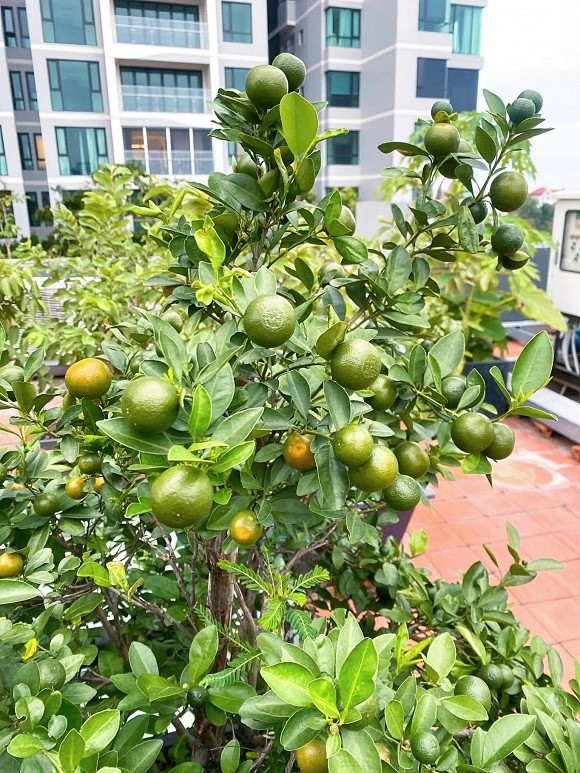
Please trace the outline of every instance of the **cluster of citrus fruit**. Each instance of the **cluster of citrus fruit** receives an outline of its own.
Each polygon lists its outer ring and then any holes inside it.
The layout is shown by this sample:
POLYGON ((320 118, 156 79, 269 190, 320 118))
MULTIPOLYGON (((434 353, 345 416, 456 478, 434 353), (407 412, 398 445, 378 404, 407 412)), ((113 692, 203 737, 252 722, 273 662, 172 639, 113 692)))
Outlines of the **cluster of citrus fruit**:
MULTIPOLYGON (((438 101, 433 104, 431 111, 433 122, 425 133, 424 142, 425 149, 433 158, 439 172, 447 178, 457 179, 462 163, 462 156, 469 158, 474 152, 473 147, 461 137, 452 122, 457 116, 453 111, 452 105, 446 101, 438 101)), ((506 213, 515 212, 525 203, 528 193, 528 187, 524 176, 516 171, 499 171, 491 181, 488 197, 495 210, 506 213)), ((492 246, 499 258, 500 267, 512 270, 521 268, 529 260, 529 255, 522 249, 524 240, 521 229, 513 225, 504 225, 495 230, 492 246)), ((542 108, 543 100, 540 94, 533 90, 525 90, 506 108, 513 128, 519 127, 525 120, 536 116, 542 108)), ((488 206, 485 198, 478 196, 467 201, 469 208, 476 224, 483 222, 488 215, 488 206)))

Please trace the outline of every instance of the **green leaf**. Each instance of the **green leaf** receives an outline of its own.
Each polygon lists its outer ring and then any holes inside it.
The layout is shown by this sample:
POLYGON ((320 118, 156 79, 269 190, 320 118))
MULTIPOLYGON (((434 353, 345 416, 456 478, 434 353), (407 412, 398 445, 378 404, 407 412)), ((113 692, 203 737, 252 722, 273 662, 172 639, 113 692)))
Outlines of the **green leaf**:
POLYGON ((354 616, 349 615, 339 632, 338 639, 336 645, 336 659, 335 672, 339 673, 343 664, 356 645, 363 640, 363 634, 359 625, 354 616))
POLYGON ((184 689, 168 680, 156 674, 150 673, 142 673, 137 676, 136 684, 138 688, 146 697, 150 702, 171 700, 170 699, 183 697, 184 689))
POLYGON ((365 262, 368 258, 368 246, 361 240, 354 236, 345 235, 334 237, 333 242, 334 246, 342 259, 342 263, 348 265, 356 265, 365 262))
POLYGON ((197 684, 203 676, 208 673, 212 666, 218 651, 219 641, 217 628, 213 625, 209 625, 198 632, 190 645, 189 654, 189 669, 190 679, 193 684, 197 684))
POLYGON ((297 157, 307 150, 315 139, 318 131, 318 115, 311 103, 296 92, 292 92, 283 97, 280 104, 280 114, 282 125, 282 133, 292 153, 297 157))
POLYGON ((379 151, 386 154, 392 153, 394 151, 398 151, 405 156, 419 156, 417 155, 428 157, 428 154, 426 150, 410 143, 402 142, 386 142, 388 143, 383 143, 378 146, 379 151))
POLYGON ((149 312, 145 312, 146 317, 152 326, 154 331, 155 341, 161 349, 168 364, 173 371, 174 376, 177 382, 181 381, 184 365, 188 359, 185 345, 178 332, 165 320, 149 312))
POLYGON ((401 740, 403 732, 405 716, 402 704, 397 700, 391 700, 386 706, 384 711, 385 717, 385 721, 388 733, 396 740, 401 740))
POLYGON ((132 747, 119 761, 120 766, 129 773, 147 773, 151 768, 160 752, 164 742, 161 740, 150 739, 142 742, 132 747))
POLYGON ((461 206, 458 211, 458 234, 461 247, 467 252, 473 254, 477 253, 479 248, 479 238, 477 228, 471 212, 468 206, 461 206))
POLYGON ((217 277, 218 272, 226 257, 226 249, 224 244, 214 227, 212 219, 206 215, 203 227, 195 232, 194 237, 198 247, 203 253, 209 257, 213 269, 217 277))
POLYGON ((338 718, 339 714, 337 706, 337 698, 335 685, 329 678, 321 677, 311 682, 308 687, 310 695, 314 704, 324 715, 329 717, 338 718))
POLYGON ((294 663, 288 662, 262 668, 261 675, 273 691, 281 698, 291 705, 309 707, 313 702, 307 687, 313 679, 312 674, 304 666, 294 663))
POLYGON ((352 416, 352 410, 350 398, 344 388, 335 382, 330 380, 324 382, 324 392, 327 406, 334 429, 337 430, 345 426, 350 423, 352 416))
POLYGON ((139 434, 126 422, 124 418, 114 418, 98 422, 98 427, 109 437, 114 441, 126 447, 139 452, 155 455, 168 451, 172 444, 168 436, 164 432, 147 438, 139 434))
POLYGON ((429 362, 435 360, 439 368, 441 379, 455 372, 463 359, 465 347, 465 341, 463 333, 459 331, 453 331, 436 341, 429 352, 429 362))
POLYGON ((505 105, 499 96, 490 91, 486 89, 483 89, 483 94, 487 104, 490 110, 490 112, 498 114, 505 118, 506 116, 506 109, 505 105))
POLYGON ((429 693, 425 693, 419 700, 414 712, 411 725, 411 737, 423 732, 429 731, 435 723, 437 715, 437 702, 433 696, 429 693))
POLYGON ((544 386, 550 378, 553 364, 553 349, 547 331, 542 331, 528 342, 518 357, 513 370, 511 383, 513 395, 519 400, 533 393, 544 386))
POLYGON ((212 436, 212 440, 220 440, 227 443, 230 447, 234 447, 247 438, 249 434, 255 427, 261 418, 264 408, 250 408, 238 412, 224 419, 218 426, 212 436))
POLYGON ((349 730, 345 727, 341 732, 343 750, 351 754, 363 768, 367 772, 382 770, 380 756, 373 740, 366 730, 349 730))
POLYGON ((92 579, 95 584, 101 587, 111 587, 111 583, 108 570, 95 562, 89 561, 80 566, 77 572, 78 577, 88 577, 92 579))
POLYGON ((291 399, 291 403, 295 406, 302 417, 307 421, 310 408, 310 400, 311 398, 309 385, 306 379, 296 370, 292 370, 286 374, 282 380, 281 388, 283 392, 288 393, 291 399))
POLYGON ((82 726, 80 730, 80 734, 85 742, 85 746, 84 759, 104 750, 113 739, 118 731, 120 723, 120 711, 111 709, 99 712, 91 716, 82 726))
POLYGON ((61 765, 66 773, 74 773, 84 756, 85 750, 85 743, 79 732, 73 727, 63 740, 59 749, 59 760, 61 765))
POLYGON ((27 734, 19 734, 13 738, 7 748, 7 752, 12 756, 18 758, 26 758, 32 756, 40 751, 44 749, 44 747, 40 740, 34 736, 27 734))
POLYGON ((392 250, 387 259, 384 273, 387 284, 387 291, 391 296, 406 283, 412 271, 412 260, 408 252, 402 246, 397 246, 392 250))
POLYGON ((15 381, 12 385, 12 389, 18 403, 19 408, 25 413, 29 413, 33 405, 36 394, 36 389, 34 385, 30 383, 22 381, 15 381))
POLYGON ((0 605, 19 603, 37 597, 39 593, 37 588, 23 581, 7 579, 0 579, 0 605))
POLYGON ((461 695, 457 696, 452 696, 443 700, 442 704, 450 713, 459 718, 471 722, 487 720, 488 715, 485 709, 477 700, 470 696, 466 695, 461 695))
POLYGON ((233 739, 227 743, 220 756, 220 767, 222 773, 235 773, 239 765, 241 752, 239 740, 233 739))
POLYGON ((255 440, 250 440, 242 443, 230 449, 220 457, 211 470, 215 473, 219 473, 227 471, 241 464, 251 457, 255 449, 255 440))
POLYGON ((246 682, 236 681, 231 684, 210 687, 209 692, 209 699, 211 703, 224 711, 228 713, 238 714, 242 705, 246 700, 255 696, 255 690, 246 682))
POLYGON ((338 685, 340 697, 345 711, 358 705, 372 695, 375 689, 374 679, 378 669, 378 654, 371 639, 364 639, 355 646, 342 665, 338 675, 338 685))
POLYGON ((136 675, 145 674, 153 674, 158 675, 159 671, 157 661, 151 649, 145 645, 139 642, 132 642, 129 649, 129 660, 132 672, 136 675))
POLYGON ((332 756, 328 761, 328 766, 329 773, 370 773, 370 771, 364 769, 353 755, 349 752, 343 749, 341 749, 338 753, 332 756))
POLYGON ((246 174, 238 173, 234 173, 219 177, 219 187, 228 195, 230 199, 236 202, 243 207, 252 211, 259 212, 264 212, 268 210, 268 205, 264 203, 265 199, 264 192, 255 179, 246 174))
POLYGON ((564 568, 564 564, 561 562, 554 559, 546 558, 541 558, 530 561, 526 566, 526 569, 530 572, 560 570, 564 568))
POLYGON ((433 639, 424 658, 430 678, 436 683, 440 683, 450 672, 456 660, 456 650, 454 642, 449 633, 444 633, 433 639))
POLYGON ((489 163, 493 161, 497 152, 495 144, 492 138, 481 126, 477 126, 475 130, 475 143, 478 150, 482 157, 489 163))
POLYGON ((344 505, 350 486, 346 468, 337 461, 331 449, 330 443, 324 442, 315 452, 316 465, 318 478, 323 494, 327 509, 333 511, 340 510, 344 505))
POLYGON ((482 767, 487 769, 490 765, 502 761, 527 740, 534 731, 536 721, 534 717, 524 715, 512 714, 498 719, 490 728, 483 743, 483 754, 482 767))
POLYGON ((193 400, 191 412, 188 423, 188 430, 193 440, 201 438, 205 435, 212 421, 212 400, 210 395, 204 386, 200 384, 195 388, 193 395, 193 400))
POLYGON ((311 708, 302 708, 291 716, 287 721, 283 729, 280 737, 280 741, 284 749, 288 751, 292 751, 299 748, 315 738, 326 725, 326 720, 317 709, 311 708))

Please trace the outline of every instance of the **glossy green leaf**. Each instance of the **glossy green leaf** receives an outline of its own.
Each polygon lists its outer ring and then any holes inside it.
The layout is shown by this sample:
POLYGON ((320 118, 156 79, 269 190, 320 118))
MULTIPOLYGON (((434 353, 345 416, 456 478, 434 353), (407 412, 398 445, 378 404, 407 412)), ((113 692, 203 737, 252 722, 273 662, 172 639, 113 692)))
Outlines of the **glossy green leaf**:
POLYGON ((44 749, 43 745, 39 739, 32 735, 23 733, 17 735, 13 738, 8 746, 7 750, 10 755, 17 758, 25 758, 30 757, 44 749))
POLYGON ((120 711, 111 709, 104 710, 92 715, 85 721, 80 730, 80 734, 85 742, 85 747, 84 758, 89 757, 104 750, 113 739, 118 731, 120 723, 120 711))
POLYGON ((209 625, 202 629, 197 633, 190 646, 189 653, 189 667, 190 679, 193 684, 197 684, 210 670, 216 657, 219 645, 219 639, 217 629, 214 625, 209 625))
POLYGON ((328 762, 329 768, 329 773, 371 773, 362 767, 354 756, 349 752, 343 749, 342 748, 339 752, 331 757, 328 762))
POLYGON ((317 736, 326 725, 326 719, 316 708, 302 708, 291 716, 285 724, 280 737, 280 741, 284 749, 288 751, 292 751, 299 748, 307 743, 317 736))
POLYGON ((0 605, 18 603, 37 597, 39 594, 38 589, 27 583, 19 580, 5 579, 0 579, 0 605))
POLYGON ((544 386, 550 378, 553 364, 553 349, 548 334, 543 330, 528 342, 518 357, 513 370, 511 386, 514 397, 519 398, 533 393, 544 386))
POLYGON ((477 700, 470 696, 466 695, 458 695, 444 699, 443 704, 447 710, 455 716, 461 719, 472 722, 487 720, 488 715, 485 709, 477 700))
POLYGON ((274 692, 281 698, 291 705, 308 707, 312 706, 313 702, 307 687, 313 679, 312 674, 304 666, 288 662, 266 667, 261 670, 262 677, 274 692))
POLYGON ((352 755, 363 768, 366 771, 381 771, 382 769, 380 756, 374 742, 369 733, 364 730, 348 730, 348 728, 343 728, 341 732, 342 742, 342 746, 344 750, 352 755))
POLYGON ((440 683, 450 672, 455 663, 456 655, 456 650, 454 642, 450 634, 444 633, 433 639, 424 658, 429 675, 433 678, 436 683, 440 683))
POLYGON ((239 741, 237 739, 233 739, 227 743, 220 756, 220 765, 221 773, 236 773, 240 762, 241 750, 239 741))
POLYGON ((132 671, 135 675, 146 674, 153 674, 158 675, 159 671, 157 661, 154 654, 150 648, 139 642, 131 642, 129 650, 129 659, 132 671))
POLYGON ((335 685, 331 680, 325 677, 321 677, 311 682, 308 687, 310 695, 314 704, 325 716, 337 718, 340 715, 337 707, 337 697, 335 685))
POLYGON ((245 701, 250 698, 256 695, 255 691, 247 682, 237 681, 228 685, 209 687, 209 699, 211 703, 224 711, 228 713, 237 714, 245 701))
POLYGON ((324 392, 329 413, 334 429, 337 430, 345 426, 350 423, 352 416, 352 410, 350 398, 345 390, 340 385, 333 381, 329 380, 324 382, 324 392))
POLYGON ((368 639, 364 639, 355 646, 341 666, 338 676, 338 687, 341 700, 345 711, 356 706, 367 699, 375 690, 374 680, 378 669, 378 655, 372 641, 368 639))
POLYGON ((230 447, 234 447, 246 439, 251 431, 255 428, 261 417, 264 409, 262 408, 250 408, 235 413, 221 421, 212 436, 212 440, 219 440, 227 443, 230 447))
POLYGON ((500 717, 490 728, 483 743, 483 754, 482 767, 489 768, 492 764, 502 761, 529 738, 534 730, 536 721, 534 717, 525 715, 512 714, 507 716, 500 717))
POLYGON ((207 390, 203 385, 199 384, 194 388, 193 395, 192 408, 188 423, 188 430, 193 440, 201 438, 205 435, 212 421, 212 400, 210 395, 207 390))
POLYGON ((280 114, 282 125, 282 133, 292 153, 297 157, 307 150, 316 137, 318 129, 318 114, 310 102, 296 92, 292 92, 283 97, 280 104, 280 114))
POLYGON ((282 380, 281 389, 290 396, 291 403, 298 411, 302 417, 307 420, 310 409, 310 387, 305 377, 296 370, 293 370, 288 372, 282 380))
POLYGON ((159 754, 163 745, 163 740, 150 739, 137 744, 128 751, 119 761, 122 770, 131 773, 146 773, 150 770, 159 754))
POLYGON ((97 422, 100 430, 114 441, 130 449, 144 453, 155 455, 168 451, 172 444, 170 438, 164 433, 147 437, 138 433, 126 422, 124 418, 114 418, 97 422))
POLYGON ((386 706, 384 711, 385 721, 388 733, 395 739, 398 740, 402 739, 404 725, 405 715, 402 704, 397 700, 391 700, 386 706))
POLYGON ((319 482, 323 493, 326 509, 333 511, 340 510, 344 505, 350 486, 348 475, 346 468, 337 461, 333 453, 329 443, 325 442, 318 447, 315 453, 316 467, 319 482))
POLYGON ((84 756, 85 750, 85 744, 84 740, 78 731, 73 727, 63 740, 59 749, 59 761, 65 773, 74 773, 84 756))
POLYGON ((479 237, 476 225, 471 212, 468 206, 460 206, 458 212, 458 231, 459 241, 462 249, 469 253, 474 254, 478 252, 479 248, 479 237))

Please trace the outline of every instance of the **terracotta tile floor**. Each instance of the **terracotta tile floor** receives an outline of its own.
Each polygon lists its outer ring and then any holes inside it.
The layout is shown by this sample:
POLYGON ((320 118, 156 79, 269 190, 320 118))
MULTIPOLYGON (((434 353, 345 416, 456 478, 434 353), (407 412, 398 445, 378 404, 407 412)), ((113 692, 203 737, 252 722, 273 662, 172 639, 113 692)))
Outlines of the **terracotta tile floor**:
POLYGON ((562 571, 541 572, 533 582, 510 590, 514 611, 533 634, 539 634, 550 644, 556 645, 565 662, 567 678, 573 676, 573 657, 580 658, 580 463, 575 461, 570 451, 571 443, 555 434, 550 438, 543 437, 529 419, 515 418, 509 421, 517 436, 516 450, 511 458, 495 465, 493 490, 481 476, 467 476, 457 472, 457 482, 442 482, 430 509, 421 505, 414 514, 409 531, 425 530, 429 537, 427 552, 417 559, 418 564, 427 568, 436 576, 456 580, 475 560, 481 560, 491 570, 496 569, 481 545, 484 541, 495 553, 502 569, 509 568, 510 557, 505 546, 507 542, 506 527, 507 521, 516 527, 521 537, 520 554, 527 560, 546 557, 557 559, 566 565, 562 571))

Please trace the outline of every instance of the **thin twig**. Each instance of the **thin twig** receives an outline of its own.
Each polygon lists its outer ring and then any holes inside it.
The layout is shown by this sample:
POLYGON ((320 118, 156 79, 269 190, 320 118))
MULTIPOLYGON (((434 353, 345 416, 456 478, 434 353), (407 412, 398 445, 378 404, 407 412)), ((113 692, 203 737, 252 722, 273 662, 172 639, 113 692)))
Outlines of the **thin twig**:
POLYGON ((257 637, 260 632, 260 630, 255 621, 243 595, 243 591, 236 579, 234 579, 234 590, 239 601, 243 612, 252 634, 252 645, 255 646, 257 637))
POLYGON ((327 544, 329 537, 338 526, 339 522, 335 521, 332 526, 321 539, 298 550, 286 564, 280 574, 287 574, 297 562, 298 562, 306 555, 313 552, 327 544))

